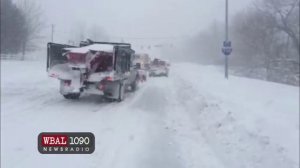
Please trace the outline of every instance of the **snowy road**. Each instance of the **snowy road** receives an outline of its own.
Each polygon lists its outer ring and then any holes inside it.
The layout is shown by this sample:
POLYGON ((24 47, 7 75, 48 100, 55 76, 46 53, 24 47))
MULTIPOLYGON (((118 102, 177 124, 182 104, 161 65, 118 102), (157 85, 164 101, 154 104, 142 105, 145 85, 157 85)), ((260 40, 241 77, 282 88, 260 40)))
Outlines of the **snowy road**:
POLYGON ((87 168, 203 168, 296 168, 299 163, 299 102, 299 88, 255 80, 234 77, 224 82, 221 74, 217 69, 210 67, 204 68, 194 64, 183 63, 172 66, 170 78, 151 78, 134 93, 128 93, 124 102, 104 102, 100 97, 84 95, 77 101, 65 100, 58 92, 58 81, 47 77, 44 63, 38 62, 24 62, 6 61, 1 63, 1 167, 5 168, 60 167, 87 168), (96 139, 96 151, 90 155, 42 155, 37 152, 37 137, 39 132, 53 132, 59 131, 66 132, 94 132, 96 139), (276 99, 274 93, 281 97, 276 99))

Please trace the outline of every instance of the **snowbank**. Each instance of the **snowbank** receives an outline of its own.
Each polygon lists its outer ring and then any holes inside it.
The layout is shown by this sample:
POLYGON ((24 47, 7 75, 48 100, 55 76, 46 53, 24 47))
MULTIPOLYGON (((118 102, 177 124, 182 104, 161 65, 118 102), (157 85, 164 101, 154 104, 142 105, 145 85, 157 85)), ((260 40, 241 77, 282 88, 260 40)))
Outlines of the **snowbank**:
MULTIPOLYGON (((276 145, 279 151, 284 153, 297 164, 299 164, 299 87, 295 87, 287 85, 264 81, 233 76, 229 76, 229 80, 225 80, 223 72, 220 69, 213 66, 200 66, 193 64, 186 63, 184 64, 179 64, 173 68, 173 73, 179 76, 179 80, 184 80, 191 85, 191 88, 198 90, 205 99, 214 102, 224 113, 224 117, 234 118, 235 122, 245 128, 248 132, 254 136, 259 136, 269 143, 276 145)), ((208 122, 211 122, 217 121, 221 116, 210 116, 213 118, 203 118, 203 120, 212 120, 208 122)))

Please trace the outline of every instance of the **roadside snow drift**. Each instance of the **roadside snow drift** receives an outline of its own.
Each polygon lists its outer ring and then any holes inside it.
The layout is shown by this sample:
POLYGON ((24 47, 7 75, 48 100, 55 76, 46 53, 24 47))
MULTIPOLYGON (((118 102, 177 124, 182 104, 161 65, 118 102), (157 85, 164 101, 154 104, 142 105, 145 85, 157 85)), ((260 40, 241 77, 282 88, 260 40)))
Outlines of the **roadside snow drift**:
POLYGON ((58 92, 58 81, 47 76, 45 62, 13 61, 1 61, 1 168, 64 167, 85 168, 207 168, 297 168, 299 163, 299 88, 285 85, 238 77, 230 76, 229 80, 225 80, 221 71, 212 66, 201 66, 189 63, 172 64, 169 77, 149 78, 147 82, 142 84, 135 93, 127 93, 125 101, 120 103, 114 102, 107 102, 98 96, 83 95, 80 99, 75 101, 65 100, 58 92), (41 155, 37 149, 37 137, 39 132, 54 132, 58 131, 67 132, 94 132, 96 140, 96 151, 90 155, 41 155))

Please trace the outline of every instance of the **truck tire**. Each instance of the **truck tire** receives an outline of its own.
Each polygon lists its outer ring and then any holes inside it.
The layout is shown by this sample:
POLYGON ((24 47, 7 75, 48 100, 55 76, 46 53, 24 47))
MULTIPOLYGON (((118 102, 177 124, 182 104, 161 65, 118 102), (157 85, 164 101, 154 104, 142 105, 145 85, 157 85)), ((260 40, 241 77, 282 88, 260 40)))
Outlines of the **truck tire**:
POLYGON ((63 94, 64 98, 69 99, 74 99, 72 100, 79 99, 80 95, 80 93, 71 93, 69 94, 64 95, 63 94))
POLYGON ((121 82, 120 81, 119 88, 119 95, 117 101, 120 102, 124 100, 125 96, 125 87, 123 83, 121 82))

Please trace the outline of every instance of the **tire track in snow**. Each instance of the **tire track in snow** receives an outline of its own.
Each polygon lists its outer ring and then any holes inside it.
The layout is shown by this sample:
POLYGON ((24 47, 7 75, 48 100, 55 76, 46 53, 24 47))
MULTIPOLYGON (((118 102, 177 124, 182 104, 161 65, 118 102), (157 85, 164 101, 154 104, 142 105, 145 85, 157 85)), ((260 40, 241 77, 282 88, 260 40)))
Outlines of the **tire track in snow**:
POLYGON ((107 132, 108 138, 102 139, 104 141, 100 150, 107 151, 106 155, 100 152, 98 154, 99 160, 95 160, 94 167, 111 167, 115 168, 124 167, 136 168, 169 167, 176 168, 182 167, 181 163, 176 154, 177 152, 177 148, 165 127, 164 121, 165 117, 164 105, 165 101, 166 93, 161 89, 151 85, 151 81, 148 82, 133 95, 132 99, 128 99, 121 103, 125 106, 119 106, 116 110, 117 115, 114 120, 116 121, 119 119, 123 121, 120 123, 115 123, 113 120, 114 132, 107 132))
POLYGON ((214 151, 206 140, 199 131, 199 129, 191 118, 191 111, 198 110, 196 111, 201 111, 207 106, 204 97, 200 95, 197 97, 193 97, 196 92, 190 84, 181 79, 177 75, 175 71, 170 76, 170 80, 167 86, 169 94, 169 100, 170 104, 168 108, 167 119, 166 124, 173 136, 174 140, 177 144, 179 149, 179 156, 183 162, 183 167, 194 168, 204 167, 217 168, 223 168, 224 166, 221 160, 216 156, 214 151), (193 99, 198 101, 191 103, 193 99))
POLYGON ((167 79, 161 78, 159 79, 152 79, 148 84, 149 87, 144 91, 143 96, 138 99, 133 105, 132 108, 137 109, 142 113, 147 120, 145 127, 145 133, 143 142, 144 144, 142 157, 138 160, 138 167, 150 168, 155 167, 169 167, 176 168, 182 167, 182 163, 178 156, 178 149, 176 144, 174 143, 173 138, 170 133, 166 128, 165 124, 166 116, 166 108, 168 105, 168 92, 166 92, 165 88, 161 87, 167 79), (156 81, 159 81, 160 85, 156 85, 156 81))

